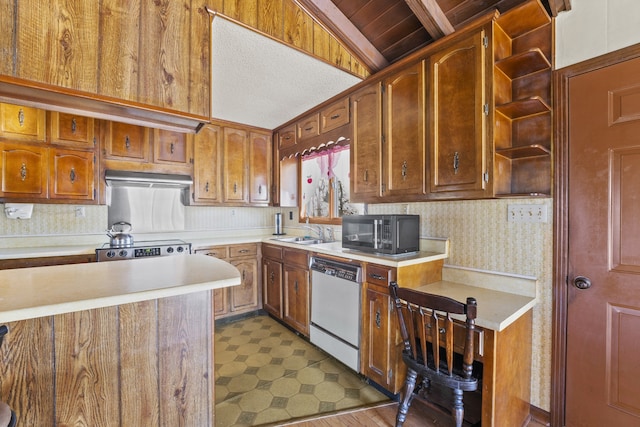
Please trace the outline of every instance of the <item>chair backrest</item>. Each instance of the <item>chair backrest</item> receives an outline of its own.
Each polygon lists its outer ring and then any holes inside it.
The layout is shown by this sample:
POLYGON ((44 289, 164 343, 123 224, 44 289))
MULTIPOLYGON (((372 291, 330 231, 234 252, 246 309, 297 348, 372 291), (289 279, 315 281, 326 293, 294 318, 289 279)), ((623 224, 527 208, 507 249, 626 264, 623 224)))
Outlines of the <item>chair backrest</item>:
POLYGON ((462 377, 471 378, 473 367, 474 341, 473 336, 477 307, 477 301, 473 298, 467 298, 466 304, 447 297, 425 293, 410 289, 399 287, 396 282, 392 282, 390 289, 398 315, 400 331, 404 342, 405 352, 415 360, 422 360, 425 367, 428 360, 433 360, 432 370, 451 376, 453 372, 454 334, 454 326, 451 314, 465 315, 465 323, 466 329, 462 362, 462 377), (443 348, 446 362, 446 371, 442 373, 441 364, 441 348, 443 348), (426 344, 431 341, 431 348, 426 344))

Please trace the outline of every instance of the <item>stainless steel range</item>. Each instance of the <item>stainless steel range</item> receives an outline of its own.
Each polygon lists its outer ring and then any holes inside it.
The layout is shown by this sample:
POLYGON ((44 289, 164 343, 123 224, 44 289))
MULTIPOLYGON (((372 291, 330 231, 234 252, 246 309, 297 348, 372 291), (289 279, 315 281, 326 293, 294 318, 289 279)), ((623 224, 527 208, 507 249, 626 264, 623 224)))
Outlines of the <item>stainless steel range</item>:
POLYGON ((191 244, 180 240, 159 240, 155 241, 146 241, 136 242, 130 246, 126 247, 114 247, 108 242, 101 247, 96 249, 96 256, 98 262, 141 258, 163 256, 182 255, 191 253, 191 244))

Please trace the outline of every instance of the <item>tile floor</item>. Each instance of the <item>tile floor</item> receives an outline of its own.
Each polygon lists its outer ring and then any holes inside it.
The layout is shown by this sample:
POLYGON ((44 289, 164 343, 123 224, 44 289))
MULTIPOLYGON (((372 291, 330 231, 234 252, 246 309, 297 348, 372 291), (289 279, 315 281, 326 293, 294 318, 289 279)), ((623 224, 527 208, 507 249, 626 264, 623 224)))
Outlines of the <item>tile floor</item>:
POLYGON ((252 426, 277 423, 293 419, 368 405, 388 400, 386 396, 368 384, 358 375, 313 345, 297 336, 281 324, 267 316, 262 315, 215 327, 215 394, 216 398, 215 417, 216 426, 252 426))

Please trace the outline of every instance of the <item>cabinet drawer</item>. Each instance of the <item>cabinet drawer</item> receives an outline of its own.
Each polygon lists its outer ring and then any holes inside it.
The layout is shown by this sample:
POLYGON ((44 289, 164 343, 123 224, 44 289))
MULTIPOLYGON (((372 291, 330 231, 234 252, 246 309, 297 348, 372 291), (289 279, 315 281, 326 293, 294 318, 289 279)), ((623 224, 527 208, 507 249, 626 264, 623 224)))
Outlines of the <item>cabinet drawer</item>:
POLYGON ((283 251, 283 247, 279 246, 264 244, 262 246, 262 256, 266 258, 270 258, 276 260, 282 260, 283 251))
POLYGON ((381 286, 386 287, 396 278, 396 271, 394 268, 385 266, 373 265, 370 264, 366 266, 366 275, 365 280, 367 283, 381 286))
POLYGON ((284 248, 283 255, 284 262, 288 265, 295 265, 303 267, 308 269, 308 252, 305 250, 299 250, 287 248, 284 248))
POLYGON ((313 137, 319 135, 319 117, 317 113, 297 123, 297 132, 298 140, 302 140, 313 137))
POLYGON ((350 119, 349 110, 349 98, 346 98, 336 103, 335 103, 321 111, 320 116, 320 132, 323 133, 349 123, 350 119))
POLYGON ((242 257, 249 256, 257 256, 257 244, 245 244, 243 245, 234 245, 229 247, 229 257, 232 258, 242 257))
POLYGON ((133 160, 146 163, 149 159, 149 129, 144 127, 128 124, 116 122, 108 122, 107 127, 105 141, 105 149, 104 153, 106 158, 122 160, 133 160))
POLYGON ((74 114, 70 114, 55 112, 48 112, 48 131, 50 135, 50 142, 55 144, 68 145, 90 148, 94 148, 94 119, 89 117, 79 116, 74 114))
MULTIPOLYGON (((464 352, 465 333, 466 329, 464 324, 454 320, 454 352, 461 354, 464 352)), ((476 326, 473 333, 474 337, 474 360, 482 362, 484 354, 484 330, 476 326)), ((440 332, 442 343, 444 340, 444 331, 440 332)), ((431 328, 431 325, 427 325, 427 328, 431 328)), ((432 339, 426 339, 430 342, 432 339)))
POLYGON ((202 254, 214 257, 221 259, 225 259, 228 258, 228 246, 214 246, 206 248, 195 250, 195 254, 202 254))
POLYGON ((188 134, 172 131, 156 129, 154 131, 154 163, 163 163, 187 165, 190 159, 189 141, 190 137, 188 134))
POLYGON ((279 133, 279 144, 278 146, 280 149, 290 147, 296 144, 296 125, 292 125, 282 129, 279 133))
POLYGON ((41 110, 36 108, 4 103, 0 103, 0 136, 10 138, 13 140, 45 141, 45 110, 41 110))

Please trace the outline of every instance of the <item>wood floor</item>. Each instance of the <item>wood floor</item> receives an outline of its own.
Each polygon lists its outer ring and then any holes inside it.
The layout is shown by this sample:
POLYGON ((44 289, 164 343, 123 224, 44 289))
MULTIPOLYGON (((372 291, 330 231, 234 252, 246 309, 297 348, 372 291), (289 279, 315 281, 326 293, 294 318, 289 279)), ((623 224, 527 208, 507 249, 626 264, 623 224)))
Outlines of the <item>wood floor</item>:
MULTIPOLYGON (((387 427, 395 425, 395 419, 398 403, 392 402, 361 409, 329 415, 307 420, 288 423, 282 425, 290 427, 350 427, 354 426, 371 427, 387 427)), ((423 405, 413 403, 411 407, 404 425, 406 427, 428 427, 453 426, 451 418, 443 414, 427 409, 423 405)), ((526 427, 545 427, 545 425, 532 420, 526 427)))

